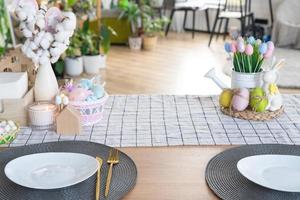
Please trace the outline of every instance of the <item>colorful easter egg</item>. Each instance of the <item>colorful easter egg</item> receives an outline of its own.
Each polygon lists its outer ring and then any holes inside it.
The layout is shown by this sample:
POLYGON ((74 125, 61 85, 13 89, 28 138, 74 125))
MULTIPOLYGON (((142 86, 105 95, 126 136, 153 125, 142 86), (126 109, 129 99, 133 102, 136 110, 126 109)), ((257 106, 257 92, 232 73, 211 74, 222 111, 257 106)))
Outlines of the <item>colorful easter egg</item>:
POLYGON ((219 97, 219 102, 220 106, 226 108, 230 107, 232 98, 233 96, 233 91, 229 89, 224 89, 226 90, 223 90, 219 97))
POLYGON ((92 92, 86 89, 82 88, 76 88, 71 92, 69 94, 69 100, 72 101, 84 101, 88 96, 92 94, 92 92))
POLYGON ((251 44, 247 44, 245 50, 246 55, 251 56, 253 53, 253 48, 251 44))
POLYGON ((231 51, 231 47, 230 43, 226 42, 224 45, 224 48, 226 52, 230 53, 231 51))
POLYGON ((235 91, 234 95, 232 99, 232 108, 237 111, 242 111, 246 109, 248 107, 249 103, 249 93, 248 89, 242 88, 235 91))
POLYGON ((232 42, 231 45, 231 52, 235 53, 237 50, 236 43, 232 42))
POLYGON ((266 53, 263 55, 265 59, 266 59, 270 58, 273 54, 273 50, 272 49, 268 49, 266 53))
POLYGON ((254 37, 252 36, 248 37, 247 40, 248 44, 252 44, 251 45, 255 44, 256 41, 254 37))
POLYGON ((240 41, 239 41, 237 45, 237 48, 239 52, 243 53, 245 51, 245 47, 244 42, 240 41))
POLYGON ((264 112, 266 109, 268 105, 268 100, 263 89, 259 87, 257 87, 253 89, 250 94, 250 106, 252 109, 253 110, 257 112, 264 112))
POLYGON ((261 43, 263 44, 260 44, 259 49, 259 51, 261 54, 265 54, 267 52, 268 48, 267 44, 265 43, 261 43))
POLYGON ((100 85, 94 85, 91 89, 95 97, 98 99, 102 98, 104 95, 104 88, 100 85))
POLYGON ((55 98, 55 103, 56 105, 60 105, 62 103, 62 99, 60 95, 57 95, 55 98))

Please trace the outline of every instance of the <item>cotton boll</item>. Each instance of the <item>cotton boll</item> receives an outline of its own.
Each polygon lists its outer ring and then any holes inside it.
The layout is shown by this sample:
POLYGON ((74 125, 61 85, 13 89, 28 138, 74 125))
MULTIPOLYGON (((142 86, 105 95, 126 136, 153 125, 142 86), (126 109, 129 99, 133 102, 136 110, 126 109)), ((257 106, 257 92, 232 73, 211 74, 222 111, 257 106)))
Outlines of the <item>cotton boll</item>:
POLYGON ((68 46, 70 45, 70 41, 68 37, 64 42, 65 45, 68 46))
POLYGON ((34 35, 33 34, 29 29, 25 28, 21 30, 23 31, 22 32, 24 36, 24 37, 29 38, 30 38, 34 35))
MULTIPOLYGON (((27 16, 26 22, 29 23, 35 23, 36 22, 36 18, 34 14, 31 13, 28 15, 27 16)), ((30 12, 29 10, 28 12, 30 12)))
POLYGON ((29 47, 33 50, 35 50, 39 47, 33 42, 30 42, 30 43, 29 47))
POLYGON ((52 45, 52 48, 58 49, 61 55, 67 48, 67 45, 64 43, 59 42, 55 41, 52 45))
POLYGON ((58 23, 56 26, 55 30, 56 32, 60 32, 65 31, 63 26, 62 23, 58 23))
POLYGON ((43 53, 42 51, 41 58, 43 56, 44 57, 48 57, 49 59, 50 55, 50 54, 48 50, 43 50, 43 53))
POLYGON ((52 34, 48 32, 46 32, 44 36, 46 38, 51 42, 53 42, 54 38, 52 34))
POLYGON ((22 10, 20 9, 22 8, 17 8, 15 11, 15 13, 19 20, 22 21, 26 20, 27 16, 26 12, 22 10))
POLYGON ((76 17, 73 12, 64 12, 63 14, 65 17, 62 23, 63 24, 64 30, 72 31, 73 30, 76 28, 76 17))
POLYGON ((35 38, 34 41, 37 46, 39 46, 41 41, 42 40, 44 35, 45 35, 45 31, 42 31, 38 33, 35 38))
POLYGON ((35 30, 35 22, 28 22, 30 23, 26 23, 27 28, 32 32, 36 31, 35 30))
POLYGON ((41 57, 43 53, 43 49, 39 48, 36 53, 37 56, 40 57, 41 57))
POLYGON ((50 47, 51 43, 48 39, 45 38, 44 37, 40 43, 40 46, 44 49, 46 50, 47 49, 50 47))
POLYGON ((50 54, 52 57, 56 57, 60 55, 61 51, 59 48, 50 48, 50 54))
POLYGON ((54 56, 56 57, 51 57, 50 59, 51 63, 56 63, 60 57, 61 56, 54 56))
POLYGON ((45 21, 44 17, 38 17, 36 23, 36 24, 41 30, 45 28, 45 21))
POLYGON ((68 32, 64 31, 60 31, 62 32, 57 32, 54 36, 55 40, 58 42, 64 43, 62 42, 66 41, 64 40, 69 37, 68 34, 68 32))

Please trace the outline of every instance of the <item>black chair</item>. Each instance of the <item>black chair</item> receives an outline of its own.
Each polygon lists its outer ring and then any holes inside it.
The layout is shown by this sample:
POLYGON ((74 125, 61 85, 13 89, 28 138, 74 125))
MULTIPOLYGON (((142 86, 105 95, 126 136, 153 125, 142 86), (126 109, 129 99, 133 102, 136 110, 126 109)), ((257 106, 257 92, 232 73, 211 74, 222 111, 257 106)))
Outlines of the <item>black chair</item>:
POLYGON ((167 26, 165 34, 165 36, 167 36, 173 19, 174 13, 178 11, 184 12, 184 19, 183 28, 186 29, 186 20, 188 11, 191 11, 193 14, 193 21, 192 36, 194 39, 195 31, 195 25, 196 11, 205 10, 207 27, 209 33, 210 29, 209 24, 208 9, 204 7, 191 6, 187 4, 185 7, 184 3, 182 6, 177 7, 175 6, 176 2, 176 0, 164 0, 163 9, 165 10, 169 10, 171 11, 170 18, 170 22, 167 26))
POLYGON ((232 19, 236 19, 240 20, 241 26, 241 34, 243 37, 245 33, 246 21, 248 18, 248 24, 252 24, 251 25, 254 30, 254 15, 251 11, 251 0, 225 0, 225 4, 222 4, 220 0, 218 6, 217 12, 212 31, 210 35, 210 37, 208 45, 210 47, 216 28, 218 21, 220 21, 219 24, 217 35, 216 39, 218 39, 221 29, 223 20, 225 20, 225 29, 223 33, 224 35, 223 39, 225 40, 228 29, 229 20, 232 19))

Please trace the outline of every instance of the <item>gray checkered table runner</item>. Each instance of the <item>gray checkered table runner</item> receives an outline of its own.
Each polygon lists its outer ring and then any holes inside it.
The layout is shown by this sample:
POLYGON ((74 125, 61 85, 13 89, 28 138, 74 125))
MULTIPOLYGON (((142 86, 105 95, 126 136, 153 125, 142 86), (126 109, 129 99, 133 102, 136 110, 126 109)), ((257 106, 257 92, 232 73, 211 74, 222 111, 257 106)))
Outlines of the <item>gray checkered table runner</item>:
POLYGON ((116 147, 164 146, 185 145, 228 145, 272 143, 289 144, 300 144, 300 95, 284 95, 284 104, 285 112, 277 119, 265 122, 249 121, 232 118, 221 113, 218 107, 218 99, 216 96, 210 97, 166 95, 132 95, 128 96, 111 96, 107 102, 105 108, 104 118, 101 122, 92 126, 85 127, 82 134, 75 136, 65 136, 56 134, 54 131, 35 131, 28 127, 23 127, 15 140, 8 146, 17 146, 33 144, 53 141, 78 140, 97 142, 116 147))

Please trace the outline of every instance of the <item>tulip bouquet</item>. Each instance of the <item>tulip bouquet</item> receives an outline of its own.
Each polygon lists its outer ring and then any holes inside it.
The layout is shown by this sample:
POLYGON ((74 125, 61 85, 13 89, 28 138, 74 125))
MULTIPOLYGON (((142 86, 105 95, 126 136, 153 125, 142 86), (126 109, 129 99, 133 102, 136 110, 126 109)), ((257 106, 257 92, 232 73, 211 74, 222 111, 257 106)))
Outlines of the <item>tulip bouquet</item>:
POLYGON ((233 70, 237 72, 250 73, 254 73, 261 72, 262 70, 262 65, 265 59, 267 59, 271 57, 273 53, 274 49, 274 45, 272 41, 266 42, 268 43, 263 42, 259 39, 255 40, 256 39, 252 36, 245 40, 241 37, 231 43, 225 43, 224 47, 226 52, 230 54, 230 55, 233 54, 233 64, 234 68, 233 70))

